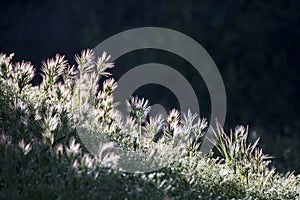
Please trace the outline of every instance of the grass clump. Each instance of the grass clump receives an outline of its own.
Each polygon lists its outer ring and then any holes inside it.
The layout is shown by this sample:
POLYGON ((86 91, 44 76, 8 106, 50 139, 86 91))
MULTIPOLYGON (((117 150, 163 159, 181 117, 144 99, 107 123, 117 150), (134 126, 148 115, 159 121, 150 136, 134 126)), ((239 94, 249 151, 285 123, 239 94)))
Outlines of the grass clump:
POLYGON ((248 127, 239 126, 228 135, 218 123, 215 128, 207 127, 207 121, 188 111, 180 117, 180 113, 175 109, 171 110, 166 119, 160 116, 146 118, 151 108, 147 100, 134 97, 127 101, 128 115, 122 117, 114 100, 113 93, 117 86, 116 80, 109 78, 104 82, 101 89, 97 86, 100 76, 111 76, 107 70, 115 66, 109 62, 109 57, 105 52, 101 57, 96 59, 92 50, 87 50, 75 56, 78 67, 70 66, 63 56, 57 55, 43 63, 42 70, 43 82, 37 86, 32 86, 30 82, 34 76, 34 68, 29 62, 11 63, 12 55, 0 54, 0 195, 0 199, 69 199, 73 198, 104 199, 300 199, 300 176, 290 172, 284 175, 278 173, 271 165, 270 157, 264 154, 258 146, 258 140, 252 144, 248 143, 248 127), (125 155, 112 149, 116 148, 132 153, 143 153, 146 158, 143 168, 152 164, 151 159, 159 157, 159 164, 165 164, 160 169, 144 173, 123 171, 121 160, 125 155), (207 128, 212 128, 215 137, 210 139, 223 157, 214 156, 212 152, 204 155, 199 150, 207 128), (99 139, 100 142, 95 141, 95 137, 99 139))

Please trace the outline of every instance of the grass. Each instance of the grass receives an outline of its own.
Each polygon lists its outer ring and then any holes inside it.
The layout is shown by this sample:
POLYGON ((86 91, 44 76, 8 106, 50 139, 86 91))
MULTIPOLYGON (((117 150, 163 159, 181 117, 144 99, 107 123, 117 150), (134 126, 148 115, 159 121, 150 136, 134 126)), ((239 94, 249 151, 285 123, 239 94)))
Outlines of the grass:
POLYGON ((135 97, 126 102, 129 114, 122 120, 114 102, 113 92, 117 86, 115 80, 107 78, 100 89, 97 85, 100 76, 110 76, 108 69, 114 67, 106 53, 96 59, 92 50, 87 50, 74 57, 79 67, 69 66, 63 56, 58 55, 42 63, 43 82, 38 86, 33 86, 29 83, 35 75, 34 68, 29 62, 11 63, 12 55, 1 54, 0 61, 0 199, 7 199, 122 199, 300 199, 300 176, 291 172, 280 174, 272 167, 270 158, 258 146, 258 140, 251 145, 248 140, 248 127, 238 126, 228 135, 217 122, 215 128, 207 127, 207 121, 190 112, 184 114, 181 120, 179 111, 172 109, 165 120, 160 116, 146 118, 151 108, 147 100, 135 97), (125 171, 122 152, 133 152, 144 153, 146 166, 155 158, 161 168, 143 173, 125 171), (204 155, 199 150, 206 131, 211 128, 215 137, 210 139, 215 145, 221 156, 217 157, 213 152, 204 155), (95 143, 94 137, 102 138, 100 143, 95 143), (117 147, 123 151, 117 153, 112 150, 117 147))

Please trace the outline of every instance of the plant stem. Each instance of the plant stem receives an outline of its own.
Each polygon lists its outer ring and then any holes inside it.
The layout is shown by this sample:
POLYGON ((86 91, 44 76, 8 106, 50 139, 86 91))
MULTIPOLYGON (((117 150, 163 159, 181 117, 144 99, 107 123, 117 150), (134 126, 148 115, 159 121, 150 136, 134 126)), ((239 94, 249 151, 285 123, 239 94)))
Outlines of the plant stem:
POLYGON ((189 147, 189 156, 190 162, 192 160, 193 156, 193 152, 191 147, 189 147))
POLYGON ((139 133, 140 143, 140 147, 141 149, 143 145, 142 136, 142 121, 140 116, 139 121, 139 133))

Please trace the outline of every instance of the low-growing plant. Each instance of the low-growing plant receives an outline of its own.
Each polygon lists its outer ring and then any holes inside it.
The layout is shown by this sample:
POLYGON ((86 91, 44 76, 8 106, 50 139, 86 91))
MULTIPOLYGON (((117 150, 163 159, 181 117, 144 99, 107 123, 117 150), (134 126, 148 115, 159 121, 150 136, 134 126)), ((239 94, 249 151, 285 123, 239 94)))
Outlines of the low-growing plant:
POLYGON ((207 126, 208 122, 190 111, 181 115, 177 109, 171 110, 165 120, 162 116, 148 116, 151 106, 147 99, 134 97, 127 101, 128 116, 122 117, 116 105, 123 102, 115 102, 113 95, 118 83, 108 76, 112 75, 107 71, 114 66, 106 52, 96 60, 93 50, 86 50, 75 56, 77 67, 69 65, 63 56, 58 55, 42 63, 42 83, 33 87, 30 82, 34 76, 35 70, 29 62, 11 63, 13 55, 0 54, 0 195, 0 199, 69 199, 73 198, 102 199, 300 199, 300 176, 290 172, 285 175, 279 174, 271 165, 270 157, 264 154, 258 146, 258 139, 252 144, 248 143, 248 127, 239 126, 227 136, 220 124, 216 123, 216 129, 207 126), (121 169, 124 152, 128 152, 129 158, 133 158, 134 153, 144 153, 141 169, 151 169, 152 164, 157 170, 145 172, 127 172, 121 169), (216 137, 211 139, 223 158, 216 157, 213 153, 203 154, 200 150, 206 131, 211 128, 216 137), (101 88, 97 85, 101 76, 107 77, 101 88))

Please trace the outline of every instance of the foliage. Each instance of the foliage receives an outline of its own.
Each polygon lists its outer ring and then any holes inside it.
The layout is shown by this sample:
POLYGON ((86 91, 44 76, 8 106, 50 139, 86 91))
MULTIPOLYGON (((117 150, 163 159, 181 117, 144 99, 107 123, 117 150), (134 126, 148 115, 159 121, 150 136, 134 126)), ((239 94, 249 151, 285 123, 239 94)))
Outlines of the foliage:
POLYGON ((1 54, 0 63, 0 199, 68 199, 72 198, 103 199, 264 199, 300 199, 300 176, 289 172, 285 175, 278 174, 274 168, 270 168, 270 162, 258 146, 258 139, 253 145, 247 142, 248 130, 239 125, 228 137, 219 123, 214 131, 217 140, 211 139, 224 158, 214 157, 212 152, 205 156, 198 150, 207 129, 207 121, 188 111, 180 120, 180 113, 173 108, 165 120, 160 116, 147 118, 150 108, 148 100, 135 97, 127 102, 128 115, 122 118, 116 107, 113 96, 117 83, 112 79, 107 79, 100 90, 97 85, 100 76, 110 76, 107 70, 115 66, 109 62, 109 57, 105 52, 96 62, 93 50, 87 50, 75 56, 78 67, 70 66, 63 56, 57 55, 43 63, 43 82, 38 86, 31 86, 30 81, 34 75, 34 68, 29 62, 11 63, 12 55, 1 54), (167 164, 161 169, 145 173, 134 172, 130 173, 119 168, 119 162, 123 155, 113 151, 115 147, 131 152, 144 152, 147 158, 161 157, 160 161, 167 164), (101 144, 91 140, 92 136, 101 138, 101 144), (91 144, 92 148, 88 148, 85 144, 91 144))

